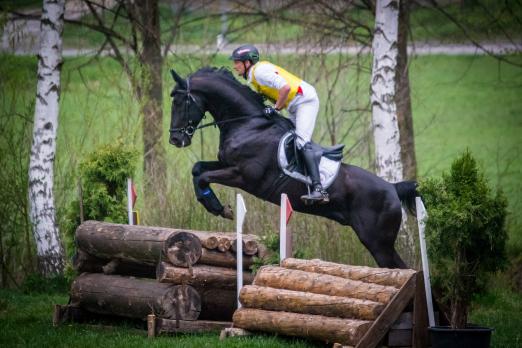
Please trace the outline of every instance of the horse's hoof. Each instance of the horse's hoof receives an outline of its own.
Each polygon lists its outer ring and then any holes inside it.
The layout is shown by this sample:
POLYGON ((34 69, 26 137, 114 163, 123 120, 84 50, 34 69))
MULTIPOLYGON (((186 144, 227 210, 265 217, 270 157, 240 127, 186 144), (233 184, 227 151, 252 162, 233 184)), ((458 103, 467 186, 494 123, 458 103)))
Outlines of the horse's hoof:
POLYGON ((230 205, 226 205, 228 206, 225 206, 221 214, 221 216, 227 219, 233 220, 234 218, 234 213, 230 205))

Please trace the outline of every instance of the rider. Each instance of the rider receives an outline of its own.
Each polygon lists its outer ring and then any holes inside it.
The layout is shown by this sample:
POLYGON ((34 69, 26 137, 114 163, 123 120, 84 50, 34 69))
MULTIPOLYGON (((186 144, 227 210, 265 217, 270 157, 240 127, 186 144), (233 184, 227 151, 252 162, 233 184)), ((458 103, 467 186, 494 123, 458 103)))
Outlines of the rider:
POLYGON ((326 204, 329 200, 329 195, 323 188, 320 181, 319 169, 312 148, 311 139, 319 109, 319 99, 313 86, 278 66, 266 61, 259 61, 259 52, 255 46, 249 45, 244 45, 235 49, 229 58, 234 61, 234 68, 236 72, 249 82, 257 92, 262 94, 274 103, 274 107, 266 107, 264 111, 265 115, 270 118, 286 107, 295 126, 297 148, 301 151, 307 170, 312 182, 313 190, 307 195, 303 195, 300 199, 326 204))

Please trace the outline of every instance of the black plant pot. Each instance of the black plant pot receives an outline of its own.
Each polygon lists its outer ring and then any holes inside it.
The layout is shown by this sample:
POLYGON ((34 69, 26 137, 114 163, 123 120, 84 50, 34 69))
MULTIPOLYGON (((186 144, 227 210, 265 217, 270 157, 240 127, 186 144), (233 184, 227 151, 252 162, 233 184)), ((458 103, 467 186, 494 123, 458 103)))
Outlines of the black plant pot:
POLYGON ((453 329, 447 326, 442 326, 430 327, 429 329, 431 337, 432 348, 465 348, 469 347, 478 348, 489 348, 491 336, 493 329, 484 327, 476 326, 468 324, 468 326, 464 329, 453 329))

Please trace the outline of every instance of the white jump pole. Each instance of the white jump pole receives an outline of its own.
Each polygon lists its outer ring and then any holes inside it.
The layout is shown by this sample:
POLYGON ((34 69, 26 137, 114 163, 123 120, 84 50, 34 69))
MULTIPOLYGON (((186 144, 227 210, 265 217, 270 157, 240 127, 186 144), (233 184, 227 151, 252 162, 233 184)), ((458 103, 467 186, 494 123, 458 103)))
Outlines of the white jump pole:
POLYGON ((287 216, 286 207, 287 196, 284 192, 282 195, 281 193, 280 216, 280 236, 279 234, 280 240, 280 263, 287 257, 286 251, 287 253, 287 233, 286 214, 287 216))
POLYGON ((435 324, 432 298, 430 278, 429 267, 426 244, 425 237, 425 222, 428 216, 425 207, 421 198, 416 196, 416 209, 418 225, 419 237, 421 253, 422 264, 426 297, 428 314, 429 326, 434 328, 435 324))
POLYGON ((127 201, 128 217, 128 221, 129 225, 134 225, 133 216, 132 196, 132 180, 133 179, 129 178, 127 180, 127 201))
POLYGON ((244 219, 247 211, 242 195, 238 193, 236 197, 236 229, 237 251, 236 249, 237 256, 236 261, 237 259, 236 271, 237 269, 237 294, 238 308, 241 308, 239 297, 240 291, 243 286, 243 245, 242 231, 244 219))

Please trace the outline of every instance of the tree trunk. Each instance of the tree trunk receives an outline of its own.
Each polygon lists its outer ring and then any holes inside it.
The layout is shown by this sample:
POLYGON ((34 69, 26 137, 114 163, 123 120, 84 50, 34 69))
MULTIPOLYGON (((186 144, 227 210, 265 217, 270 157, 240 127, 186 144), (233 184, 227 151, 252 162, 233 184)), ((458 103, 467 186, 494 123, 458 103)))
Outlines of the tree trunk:
POLYGON ((109 275, 84 273, 75 279, 72 285, 70 294, 72 303, 94 313, 122 316, 132 318, 146 318, 148 314, 154 313, 160 317, 169 319, 196 320, 199 316, 201 309, 201 300, 197 291, 193 287, 158 283, 154 280, 109 275))
MULTIPOLYGON (((237 260, 235 255, 229 251, 225 252, 221 252, 212 250, 202 249, 202 254, 199 263, 209 265, 222 267, 233 268, 235 269, 237 264, 237 260)), ((253 258, 250 256, 243 255, 243 265, 244 269, 249 269, 253 264, 253 258)))
POLYGON ((304 260, 292 258, 288 258, 282 261, 281 266, 285 268, 294 269, 304 271, 331 275, 354 280, 399 288, 403 286, 406 282, 416 271, 405 269, 395 269, 375 268, 363 266, 355 266, 339 264, 316 259, 310 260, 304 260))
POLYGON ((403 166, 403 178, 410 180, 415 180, 417 170, 414 137, 410 92, 409 81, 408 56, 407 47, 409 23, 409 13, 410 1, 400 1, 399 16, 397 69, 396 76, 397 93, 395 97, 395 102, 397 106, 397 117, 400 136, 401 159, 403 166))
POLYGON ((240 294, 240 300, 243 307, 269 310, 318 315, 343 318, 354 318, 366 320, 375 320, 385 307, 382 303, 336 296, 332 296, 280 289, 250 285, 242 287, 240 294))
POLYGON ((166 204, 166 167, 165 150, 163 144, 163 118, 162 107, 163 103, 162 96, 162 70, 163 58, 161 54, 159 7, 157 0, 144 0, 135 2, 140 19, 136 26, 141 35, 143 49, 139 57, 142 67, 141 83, 143 87, 142 109, 143 115, 144 169, 144 190, 149 209, 157 209, 164 212, 166 204))
POLYGON ((42 8, 40 46, 38 57, 38 75, 33 134, 29 168, 29 187, 30 217, 36 242, 39 271, 45 276, 63 273, 64 265, 64 252, 56 220, 56 214, 53 191, 53 179, 59 109, 60 85, 60 73, 62 62, 62 39, 64 10, 65 4, 64 0, 44 0, 42 8))
POLYGON ((402 170, 400 139, 397 117, 397 109, 395 101, 396 91, 395 80, 397 65, 397 57, 399 4, 399 0, 377 0, 376 6, 375 29, 372 48, 373 54, 373 60, 371 90, 372 117, 375 146, 377 175, 390 182, 401 182, 403 177, 402 170))
POLYGON ((331 343, 338 343, 355 346, 367 331, 371 325, 370 321, 334 318, 315 315, 269 311, 257 309, 241 308, 235 312, 233 318, 234 326, 248 330, 257 331, 265 331, 292 336, 305 337, 325 341, 331 343))
POLYGON ((388 303, 398 290, 393 287, 367 283, 324 274, 320 274, 282 268, 275 266, 263 266, 258 271, 254 280, 253 284, 261 286, 320 294, 334 296, 349 297, 358 299, 374 301, 384 303, 388 303))
POLYGON ((197 262, 201 253, 201 247, 198 238, 187 232, 180 230, 157 227, 117 224, 94 221, 86 221, 76 229, 76 242, 78 247, 92 256, 107 260, 116 259, 155 266, 161 259, 163 255, 167 256, 172 263, 181 266, 187 266, 187 262, 192 265, 197 262))
MULTIPOLYGON (((166 262, 162 262, 158 264, 157 273, 157 280, 162 283, 183 284, 187 284, 199 288, 209 288, 232 289, 236 289, 237 285, 237 274, 236 269, 204 265, 194 265, 191 270, 173 266, 166 262)), ((244 284, 251 284, 254 277, 250 272, 243 272, 243 280, 244 284)))
POLYGON ((78 248, 72 262, 74 270, 75 270, 79 273, 87 272, 88 273, 103 273, 109 275, 117 275, 132 276, 144 278, 156 278, 156 268, 153 266, 144 264, 125 261, 118 259, 101 259, 93 256, 78 248))

